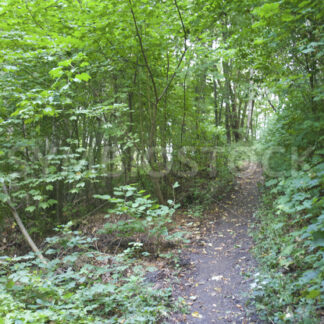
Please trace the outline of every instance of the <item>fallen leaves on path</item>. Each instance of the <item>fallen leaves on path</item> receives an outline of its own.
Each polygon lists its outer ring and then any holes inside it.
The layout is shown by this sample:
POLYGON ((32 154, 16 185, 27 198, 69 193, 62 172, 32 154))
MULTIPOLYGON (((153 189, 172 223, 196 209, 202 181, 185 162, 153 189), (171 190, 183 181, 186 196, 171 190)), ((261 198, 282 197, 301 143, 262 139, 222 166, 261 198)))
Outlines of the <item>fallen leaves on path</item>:
POLYGON ((233 323, 238 324, 250 324, 255 323, 246 312, 244 304, 246 299, 240 295, 242 291, 248 292, 249 283, 244 274, 250 271, 254 266, 253 258, 248 254, 252 244, 251 239, 248 235, 248 225, 252 220, 252 216, 257 206, 258 192, 256 184, 261 173, 256 172, 248 182, 242 181, 222 202, 218 202, 208 210, 210 219, 200 219, 199 223, 194 220, 186 226, 191 237, 191 245, 187 250, 191 255, 191 272, 186 275, 182 284, 187 300, 187 304, 191 309, 189 317, 183 321, 185 315, 178 321, 178 317, 169 323, 180 323, 192 324, 196 323, 217 324, 233 323))
POLYGON ((193 317, 198 318, 203 318, 203 317, 200 313, 196 312, 193 312, 192 315, 193 317))

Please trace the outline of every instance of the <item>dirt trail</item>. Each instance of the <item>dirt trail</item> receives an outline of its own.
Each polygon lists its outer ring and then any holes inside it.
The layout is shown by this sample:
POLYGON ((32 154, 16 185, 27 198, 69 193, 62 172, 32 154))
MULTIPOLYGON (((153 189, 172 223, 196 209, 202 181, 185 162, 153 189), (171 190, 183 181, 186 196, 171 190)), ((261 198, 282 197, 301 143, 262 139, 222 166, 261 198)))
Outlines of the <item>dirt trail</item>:
POLYGON ((197 229, 196 227, 194 247, 184 253, 190 261, 191 267, 182 274, 181 283, 176 287, 177 295, 183 297, 190 306, 190 312, 186 315, 175 314, 169 323, 202 323, 207 324, 211 323, 222 324, 227 323, 246 324, 259 323, 255 316, 247 314, 247 309, 245 305, 246 297, 242 297, 242 293, 249 293, 251 280, 247 274, 254 269, 255 263, 249 252, 252 245, 252 240, 248 235, 248 227, 253 217, 253 213, 256 211, 259 197, 258 184, 261 180, 261 170, 256 165, 252 173, 242 174, 237 179, 234 190, 221 202, 214 206, 213 218, 210 218, 197 229))

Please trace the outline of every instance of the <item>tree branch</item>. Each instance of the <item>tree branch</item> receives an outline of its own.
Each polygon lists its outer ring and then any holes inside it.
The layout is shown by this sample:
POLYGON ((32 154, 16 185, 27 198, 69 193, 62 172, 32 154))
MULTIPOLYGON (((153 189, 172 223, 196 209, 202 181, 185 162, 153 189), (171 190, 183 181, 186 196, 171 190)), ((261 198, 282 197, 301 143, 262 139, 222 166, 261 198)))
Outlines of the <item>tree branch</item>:
POLYGON ((184 34, 184 47, 186 51, 187 48, 187 34, 186 30, 182 17, 181 12, 178 5, 177 0, 174 0, 175 5, 181 22, 182 27, 184 34))
POLYGON ((19 227, 24 237, 29 245, 43 263, 47 264, 46 258, 44 257, 30 236, 21 219, 15 207, 10 198, 8 190, 4 182, 3 185, 3 190, 5 194, 6 194, 8 198, 7 203, 11 211, 13 216, 19 227))
POLYGON ((130 8, 130 9, 135 27, 141 50, 144 61, 152 83, 156 103, 158 103, 159 99, 157 91, 157 89, 154 77, 147 58, 144 48, 141 35, 140 34, 136 19, 131 0, 129 0, 130 8))
POLYGON ((276 109, 269 99, 267 100, 269 104, 276 114, 277 110, 276 109))
POLYGON ((28 4, 27 0, 25 0, 25 6, 29 14, 36 25, 43 30, 44 30, 43 26, 40 24, 38 22, 34 16, 28 5, 28 4))
POLYGON ((175 5, 180 19, 184 35, 184 50, 178 63, 175 70, 166 86, 162 92, 158 99, 158 101, 160 101, 168 90, 173 80, 174 79, 178 72, 178 70, 185 56, 188 49, 187 42, 187 34, 186 30, 182 17, 181 12, 178 5, 177 0, 174 0, 175 5))

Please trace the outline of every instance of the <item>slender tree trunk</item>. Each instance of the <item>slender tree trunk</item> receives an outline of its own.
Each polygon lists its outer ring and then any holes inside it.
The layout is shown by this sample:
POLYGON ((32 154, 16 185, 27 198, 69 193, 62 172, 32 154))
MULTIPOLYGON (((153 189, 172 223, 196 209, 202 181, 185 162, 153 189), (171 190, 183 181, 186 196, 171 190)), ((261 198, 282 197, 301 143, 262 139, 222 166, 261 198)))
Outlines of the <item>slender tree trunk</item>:
POLYGON ((240 120, 240 124, 241 134, 245 134, 243 133, 244 129, 244 124, 246 117, 247 109, 248 105, 248 101, 245 101, 243 110, 241 116, 240 120))
POLYGON ((251 133, 251 139, 253 136, 253 119, 254 103, 255 103, 254 98, 251 102, 250 112, 248 116, 247 134, 247 139, 249 139, 249 133, 251 133))
MULTIPOLYGON (((161 139, 162 146, 163 150, 162 154, 163 156, 163 161, 164 167, 166 170, 168 161, 167 154, 167 123, 168 119, 167 115, 168 103, 168 89, 165 94, 164 101, 163 120, 162 130, 161 139)), ((170 66, 169 53, 167 53, 167 72, 166 76, 167 84, 169 81, 169 72, 170 66)))
POLYGON ((13 216, 19 227, 25 239, 31 248, 41 260, 45 263, 47 263, 47 261, 30 236, 21 219, 15 207, 10 198, 8 190, 5 184, 3 184, 3 190, 5 194, 6 194, 8 198, 7 203, 11 211, 13 216))
MULTIPOLYGON (((131 173, 132 165, 132 149, 129 145, 122 154, 123 154, 124 174, 124 182, 126 185, 129 181, 131 173)), ((129 111, 129 116, 128 114, 129 119, 128 134, 132 134, 133 126, 133 92, 128 93, 129 111)))
POLYGON ((226 135, 227 139, 227 143, 231 144, 231 135, 230 118, 230 109, 229 104, 230 103, 226 102, 225 119, 226 135))
POLYGON ((226 107, 225 108, 225 125, 226 129, 227 143, 231 143, 231 132, 232 120, 230 104, 231 100, 230 96, 232 95, 230 93, 231 89, 229 75, 229 68, 227 62, 223 62, 223 71, 225 78, 225 93, 224 91, 226 107))
MULTIPOLYGON (((158 92, 157 84, 152 70, 149 61, 148 57, 145 50, 138 24, 133 7, 133 0, 128 0, 132 17, 134 24, 141 52, 153 91, 154 98, 153 105, 153 109, 151 117, 151 126, 149 136, 149 149, 153 150, 153 154, 149 154, 149 163, 153 171, 155 171, 155 162, 156 162, 154 150, 155 150, 156 146, 157 120, 158 106, 160 101, 164 97, 177 73, 180 66, 184 58, 188 48, 187 45, 187 33, 181 13, 180 9, 178 5, 177 0, 174 0, 174 3, 179 16, 184 36, 184 49, 174 72, 170 78, 167 82, 163 90, 160 95, 158 92)), ((159 182, 157 178, 151 177, 152 182, 157 196, 160 202, 160 203, 164 203, 164 200, 159 182)))
POLYGON ((187 72, 184 78, 183 87, 183 112, 181 128, 180 141, 180 147, 182 147, 183 143, 183 136, 185 132, 186 114, 187 110, 186 103, 186 84, 187 72))
POLYGON ((219 126, 220 120, 219 122, 218 99, 217 86, 216 81, 213 77, 213 86, 214 102, 214 110, 215 122, 215 126, 219 126))
POLYGON ((229 80, 228 87, 229 85, 229 90, 231 105, 231 125, 235 142, 238 142, 240 137, 239 136, 239 119, 238 121, 239 110, 237 106, 235 94, 235 92, 231 85, 231 83, 229 80))

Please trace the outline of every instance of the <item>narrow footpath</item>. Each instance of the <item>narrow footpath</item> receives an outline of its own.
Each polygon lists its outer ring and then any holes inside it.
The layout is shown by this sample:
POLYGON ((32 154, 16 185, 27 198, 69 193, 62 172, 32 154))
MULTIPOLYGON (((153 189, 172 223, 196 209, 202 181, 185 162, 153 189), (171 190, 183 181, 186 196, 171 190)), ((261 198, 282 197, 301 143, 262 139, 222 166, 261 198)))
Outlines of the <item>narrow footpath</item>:
POLYGON ((246 302, 252 280, 250 275, 255 269, 255 262, 250 252, 253 243, 248 231, 249 224, 253 221, 253 215, 257 208, 259 199, 258 183, 262 181, 261 169, 256 165, 250 166, 249 171, 243 172, 237 177, 235 187, 224 200, 216 204, 210 212, 211 216, 197 226, 191 229, 194 234, 193 246, 189 249, 184 251, 184 257, 188 259, 190 264, 189 268, 182 273, 179 285, 175 286, 176 295, 184 298, 189 308, 189 313, 185 315, 181 314, 174 314, 168 323, 202 323, 207 324, 211 323, 222 324, 226 323, 245 324, 260 323, 254 315, 247 309, 246 302))

